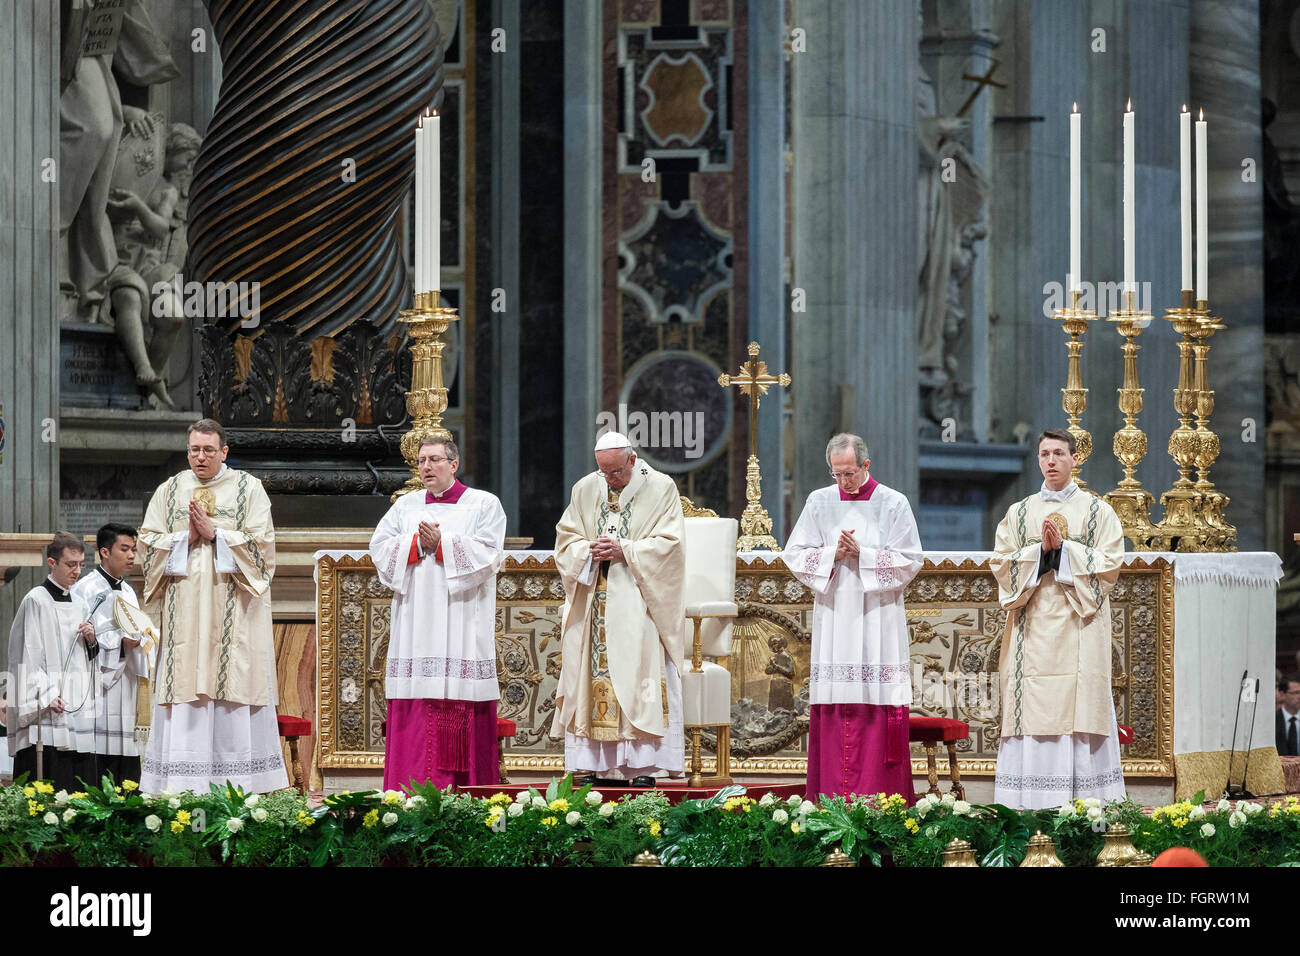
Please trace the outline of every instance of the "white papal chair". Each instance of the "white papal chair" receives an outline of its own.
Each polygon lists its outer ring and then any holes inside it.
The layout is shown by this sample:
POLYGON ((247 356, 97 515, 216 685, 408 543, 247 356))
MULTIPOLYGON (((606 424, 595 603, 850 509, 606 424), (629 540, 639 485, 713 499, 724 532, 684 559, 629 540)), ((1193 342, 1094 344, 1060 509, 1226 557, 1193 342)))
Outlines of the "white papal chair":
POLYGON ((690 787, 730 785, 730 746, 731 678, 727 669, 712 659, 730 657, 732 625, 738 611, 735 599, 737 520, 714 517, 686 517, 685 522, 685 582, 684 593, 686 637, 692 656, 681 665, 684 728, 690 733, 691 759, 690 787), (717 775, 708 779, 702 776, 701 730, 714 727, 717 733, 717 775))

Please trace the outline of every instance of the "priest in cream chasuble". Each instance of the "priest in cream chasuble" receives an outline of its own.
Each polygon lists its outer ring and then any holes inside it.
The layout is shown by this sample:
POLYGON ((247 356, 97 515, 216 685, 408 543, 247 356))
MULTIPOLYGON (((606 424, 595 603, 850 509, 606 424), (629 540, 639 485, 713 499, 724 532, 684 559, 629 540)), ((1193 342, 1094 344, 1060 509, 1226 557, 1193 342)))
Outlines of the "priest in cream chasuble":
POLYGON ((207 792, 210 784, 230 782, 252 792, 268 792, 289 785, 278 732, 270 589, 275 566, 275 545, 269 500, 258 478, 225 465, 228 450, 221 424, 206 418, 191 427, 187 441, 190 468, 159 485, 151 500, 138 536, 145 549, 143 599, 160 627, 156 706, 142 771, 141 788, 149 794, 165 790, 207 792))
POLYGON ((858 435, 838 434, 829 441, 825 456, 836 484, 811 492, 781 557, 795 577, 812 591, 814 603, 809 684, 809 719, 807 790, 809 797, 873 793, 900 794, 910 802, 914 799, 908 739, 908 714, 912 698, 909 637, 903 595, 924 562, 916 521, 906 497, 871 478, 866 444, 858 435))
POLYGON ((562 663, 551 735, 564 738, 566 771, 619 775, 647 786, 648 780, 636 780, 662 770, 678 776, 685 768, 679 664, 684 658, 684 518, 675 481, 638 459, 625 436, 612 432, 602 436, 596 447, 598 470, 578 481, 556 529, 555 560, 567 594, 562 627, 562 663))
POLYGON ((997 529, 995 551, 989 563, 999 586, 999 601, 1008 613, 1000 650, 1001 721, 994 801, 1014 808, 1035 809, 1057 806, 1075 798, 1121 799, 1125 793, 1111 690, 1112 625, 1108 595, 1117 580, 1123 559, 1124 541, 1120 522, 1109 505, 1071 481, 1071 469, 1077 465, 1073 436, 1063 430, 1049 430, 1040 435, 1037 458, 1045 479, 1040 491, 1012 505, 997 529))

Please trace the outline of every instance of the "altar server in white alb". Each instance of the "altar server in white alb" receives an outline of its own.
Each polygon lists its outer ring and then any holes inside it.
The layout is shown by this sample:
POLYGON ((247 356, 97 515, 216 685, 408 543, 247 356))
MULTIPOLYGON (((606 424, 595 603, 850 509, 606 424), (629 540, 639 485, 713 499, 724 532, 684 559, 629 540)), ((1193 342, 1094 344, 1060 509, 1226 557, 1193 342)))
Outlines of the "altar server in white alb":
POLYGON ((914 799, 908 741, 908 713, 912 698, 909 637, 902 593, 924 563, 916 522, 906 497, 870 476, 867 444, 855 434, 837 434, 827 444, 826 455, 834 485, 811 492, 781 558, 797 579, 815 592, 809 686, 810 714, 807 791, 810 797, 884 792, 914 799))
POLYGON ((387 722, 383 787, 395 790, 429 781, 440 788, 497 783, 496 714, 499 691, 496 674, 495 629, 496 575, 503 562, 507 518, 498 498, 485 491, 468 487, 456 479, 460 456, 453 440, 425 439, 418 451, 418 470, 425 489, 404 494, 390 509, 371 536, 370 554, 380 580, 393 591, 386 673, 387 722))
POLYGON ((141 789, 150 794, 165 790, 207 792, 212 784, 231 783, 248 791, 267 792, 289 786, 276 719, 277 688, 272 629, 270 587, 275 568, 275 541, 269 497, 255 475, 225 465, 229 450, 222 425, 204 418, 189 427, 186 447, 190 468, 163 482, 154 492, 138 537, 144 548, 144 602, 153 606, 160 633, 157 674, 157 701, 142 768, 141 789))
POLYGON ((95 698, 96 702, 92 740, 98 759, 98 774, 110 773, 116 781, 140 779, 140 746, 137 740, 137 730, 143 731, 149 721, 148 709, 151 705, 146 687, 143 701, 145 713, 139 713, 141 681, 149 676, 148 664, 139 639, 122 633, 116 621, 115 606, 119 599, 138 609, 138 601, 132 585, 124 578, 134 565, 136 553, 136 530, 128 525, 109 523, 98 530, 96 543, 99 565, 73 585, 72 592, 95 610, 91 619, 101 651, 98 660, 103 683, 95 698))
POLYGON ((87 604, 70 590, 80 574, 85 556, 81 541, 70 533, 57 532, 45 550, 49 576, 25 595, 12 622, 8 652, 9 683, 4 710, 9 752, 14 759, 14 777, 25 773, 37 780, 37 750, 42 751, 42 776, 63 790, 80 790, 79 779, 91 784, 98 782, 92 736, 93 704, 91 678, 97 646, 87 604))
POLYGON ((1108 594, 1118 579, 1124 552, 1123 528, 1110 505, 1070 480, 1078 461, 1075 437, 1063 429, 1043 431, 1038 440, 1038 463, 1045 479, 1040 491, 1012 505, 997 529, 995 549, 989 565, 999 585, 999 601, 1008 613, 1000 650, 1001 724, 994 801, 1019 810, 1057 807, 1074 798, 1122 799, 1125 793, 1110 682, 1112 631, 1108 594))
POLYGON ((681 678, 675 663, 684 659, 684 517, 675 481, 638 458, 625 435, 610 431, 599 438, 594 451, 598 469, 577 481, 556 529, 555 559, 567 596, 562 628, 562 661, 551 736, 565 736, 565 769, 581 777, 600 775, 652 787, 657 770, 680 776, 684 770, 684 740, 681 678))

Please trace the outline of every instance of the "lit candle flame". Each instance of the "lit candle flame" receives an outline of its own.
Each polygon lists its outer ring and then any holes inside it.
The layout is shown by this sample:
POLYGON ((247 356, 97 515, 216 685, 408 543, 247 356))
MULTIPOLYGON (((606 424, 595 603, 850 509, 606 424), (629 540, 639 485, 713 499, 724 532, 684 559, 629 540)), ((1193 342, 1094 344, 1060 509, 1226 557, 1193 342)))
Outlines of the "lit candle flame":
POLYGON ((1077 113, 1078 111, 1078 105, 1076 101, 1073 105, 1073 112, 1077 113))
POLYGON ((1132 102, 1130 97, 1127 102, 1126 111, 1132 112, 1132 102))

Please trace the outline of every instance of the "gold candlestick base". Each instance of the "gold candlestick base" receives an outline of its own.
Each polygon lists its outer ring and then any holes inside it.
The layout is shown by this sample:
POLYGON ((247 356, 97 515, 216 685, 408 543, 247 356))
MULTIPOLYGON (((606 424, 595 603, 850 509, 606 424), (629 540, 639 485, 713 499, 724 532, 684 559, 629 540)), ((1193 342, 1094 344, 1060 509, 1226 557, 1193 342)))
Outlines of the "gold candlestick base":
POLYGON ((1135 550, 1144 550, 1153 529, 1149 515, 1154 499, 1141 485, 1135 476, 1136 467, 1146 455, 1148 438, 1138 426, 1138 414, 1142 411, 1144 390, 1139 385, 1136 354, 1139 350, 1136 339, 1152 320, 1151 312, 1134 308, 1136 295, 1130 291, 1126 296, 1126 307, 1108 317, 1124 340, 1124 381, 1118 392, 1118 407, 1125 417, 1125 425, 1114 434, 1112 449, 1124 469, 1124 476, 1118 487, 1104 496, 1119 518, 1125 537, 1129 539, 1135 550))
POLYGON ((413 476, 389 499, 394 501, 404 493, 423 489, 424 485, 418 474, 418 456, 420 445, 427 439, 452 439, 451 433, 441 424, 441 418, 447 407, 447 391, 443 380, 441 355, 445 345, 440 337, 457 318, 457 309, 441 305, 439 290, 416 293, 414 308, 399 312, 398 322, 408 323, 408 333, 411 340, 412 366, 411 386, 407 394, 407 410, 412 422, 411 427, 401 440, 401 451, 411 470, 413 476))
POLYGON ((1160 496, 1165 515, 1155 527, 1150 539, 1150 546, 1157 550, 1189 552, 1203 551, 1205 536, 1200 515, 1202 496, 1191 479, 1190 473, 1202 444, 1191 419, 1196 410, 1198 395, 1194 382, 1193 349, 1191 333, 1199 328, 1200 313, 1193 304, 1191 291, 1183 289, 1181 306, 1167 309, 1164 317, 1182 337, 1178 345, 1180 357, 1178 386, 1174 390, 1174 406, 1179 415, 1179 423, 1170 436, 1167 450, 1180 474, 1172 487, 1160 496))
POLYGON ((1078 463, 1072 471, 1072 479, 1080 489, 1088 490, 1081 474, 1081 468, 1090 455, 1092 448, 1092 436, 1080 426, 1080 418, 1087 406, 1088 389, 1083 386, 1081 371, 1081 355, 1083 344, 1080 338, 1088 330, 1088 323, 1097 320, 1096 311, 1078 308, 1082 294, 1080 290, 1070 290, 1070 306, 1053 311, 1053 319, 1061 322, 1062 330, 1070 337, 1068 342, 1067 383, 1062 390, 1062 406, 1068 417, 1068 430, 1075 438, 1078 463))

